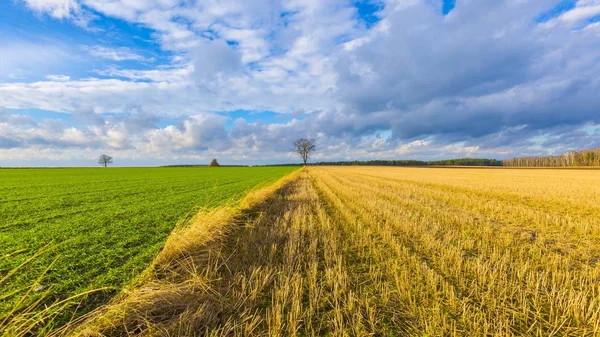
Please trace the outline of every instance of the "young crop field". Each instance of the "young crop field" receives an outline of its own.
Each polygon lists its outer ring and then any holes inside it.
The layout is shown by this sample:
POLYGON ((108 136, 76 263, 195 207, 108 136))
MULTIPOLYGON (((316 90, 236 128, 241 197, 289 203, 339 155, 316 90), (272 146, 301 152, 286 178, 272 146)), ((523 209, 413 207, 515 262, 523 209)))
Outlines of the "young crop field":
POLYGON ((159 335, 180 336, 500 336, 600 336, 600 172, 591 170, 396 168, 368 167, 311 167, 300 172, 277 192, 243 212, 226 215, 216 212, 199 215, 178 235, 169 239, 146 283, 99 312, 71 333, 81 336, 159 335))
MULTIPOLYGON (((218 168, 120 168, 0 169, 0 325, 13 309, 24 310, 37 298, 45 298, 38 307, 93 289, 105 288, 86 297, 78 311, 84 311, 108 299, 142 271, 161 249, 167 237, 179 221, 203 208, 210 208, 227 203, 235 203, 251 190, 272 183, 296 168, 289 167, 235 168, 222 167, 218 168)), ((70 315, 75 308, 69 306, 70 315)))

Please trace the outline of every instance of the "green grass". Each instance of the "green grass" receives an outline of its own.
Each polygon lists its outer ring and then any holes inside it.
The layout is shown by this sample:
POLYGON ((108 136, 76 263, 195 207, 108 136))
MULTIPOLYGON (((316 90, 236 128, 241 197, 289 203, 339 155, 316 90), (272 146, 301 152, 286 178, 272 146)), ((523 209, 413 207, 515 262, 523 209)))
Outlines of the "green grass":
POLYGON ((38 277, 43 276, 38 292, 42 294, 49 289, 45 302, 50 303, 94 288, 107 287, 113 290, 101 292, 87 299, 80 311, 84 312, 105 301, 140 273, 160 250, 167 237, 178 221, 202 207, 210 208, 226 202, 236 202, 252 189, 266 185, 293 171, 296 167, 264 167, 258 168, 223 167, 219 168, 120 168, 0 169, 0 280, 49 243, 53 248, 26 264, 0 286, 0 318, 11 310, 25 291, 37 282, 38 277))

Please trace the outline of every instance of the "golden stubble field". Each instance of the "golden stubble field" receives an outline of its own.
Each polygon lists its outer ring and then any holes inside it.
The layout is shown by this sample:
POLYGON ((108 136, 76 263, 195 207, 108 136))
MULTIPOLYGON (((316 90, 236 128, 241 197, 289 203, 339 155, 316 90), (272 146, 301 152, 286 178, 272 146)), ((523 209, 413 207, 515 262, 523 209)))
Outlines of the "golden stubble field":
POLYGON ((198 216, 180 233, 170 238, 165 249, 137 286, 94 315, 74 332, 86 336, 113 335, 308 336, 600 336, 600 171, 588 170, 338 167, 311 167, 294 174, 277 192, 252 203, 248 209, 230 211, 216 210, 198 216))

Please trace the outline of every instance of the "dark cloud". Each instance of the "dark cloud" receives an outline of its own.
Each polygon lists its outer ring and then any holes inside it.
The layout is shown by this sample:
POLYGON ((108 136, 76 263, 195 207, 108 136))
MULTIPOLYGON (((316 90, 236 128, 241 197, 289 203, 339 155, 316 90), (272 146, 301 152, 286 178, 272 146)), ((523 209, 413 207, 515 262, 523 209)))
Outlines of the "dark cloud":
POLYGON ((210 85, 210 81, 214 81, 217 77, 225 77, 234 76, 242 74, 245 68, 241 60, 241 56, 238 51, 230 46, 224 40, 204 40, 191 54, 194 64, 194 74, 200 82, 210 85))
POLYGON ((95 110, 90 106, 77 109, 73 114, 75 121, 82 124, 94 126, 99 127, 105 127, 105 120, 103 115, 95 112, 95 110))
MULTIPOLYGON (((571 27, 560 26, 547 28, 538 25, 534 20, 541 11, 552 7, 552 1, 531 1, 526 3, 503 1, 479 1, 475 2, 460 2, 447 18, 427 2, 421 2, 393 12, 386 18, 387 31, 374 34, 369 41, 352 50, 341 52, 336 65, 340 99, 349 111, 359 114, 365 119, 379 119, 381 126, 389 122, 395 138, 406 139, 432 136, 459 141, 469 141, 489 135, 504 135, 492 142, 485 140, 484 146, 502 145, 502 141, 521 141, 523 137, 532 136, 538 131, 561 125, 569 125, 573 128, 589 123, 600 123, 600 79, 598 31, 576 30, 571 27), (507 136, 518 126, 523 126, 517 139, 507 136), (385 120, 376 116, 387 110, 385 120)), ((354 127, 355 134, 361 135, 360 129, 354 127)))
POLYGON ((154 113, 148 112, 139 112, 127 115, 123 118, 123 122, 127 130, 133 133, 137 133, 142 131, 156 128, 156 124, 160 121, 160 117, 154 113))
POLYGON ((8 149, 22 147, 22 143, 17 140, 5 137, 4 136, 0 136, 0 148, 4 149, 8 149))

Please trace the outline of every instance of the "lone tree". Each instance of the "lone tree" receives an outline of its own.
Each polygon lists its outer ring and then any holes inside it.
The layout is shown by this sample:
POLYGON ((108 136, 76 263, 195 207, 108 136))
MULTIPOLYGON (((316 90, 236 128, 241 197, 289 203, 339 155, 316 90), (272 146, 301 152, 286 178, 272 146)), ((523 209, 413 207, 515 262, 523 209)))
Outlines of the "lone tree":
POLYGON ((112 160, 113 158, 105 154, 103 154, 99 157, 98 162, 100 165, 104 165, 104 167, 107 167, 108 164, 112 164, 113 162, 112 160))
POLYGON ((299 154, 302 158, 304 165, 305 166, 306 166, 309 155, 314 151, 316 147, 314 139, 309 139, 299 138, 301 139, 297 139, 294 143, 294 151, 299 154))
POLYGON ((220 164, 218 163, 216 158, 214 158, 209 165, 209 166, 214 167, 220 166, 220 164))

